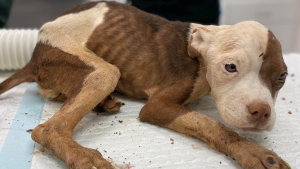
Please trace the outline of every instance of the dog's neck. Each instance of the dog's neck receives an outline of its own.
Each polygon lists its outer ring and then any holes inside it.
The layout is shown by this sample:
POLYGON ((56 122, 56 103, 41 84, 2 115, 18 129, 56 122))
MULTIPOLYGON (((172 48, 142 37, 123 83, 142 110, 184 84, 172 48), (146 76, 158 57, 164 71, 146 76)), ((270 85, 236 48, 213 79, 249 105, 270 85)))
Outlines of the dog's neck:
MULTIPOLYGON (((185 102, 184 104, 186 104, 202 96, 209 95, 211 90, 210 86, 206 78, 206 73, 207 67, 206 63, 208 63, 203 59, 206 57, 199 57, 198 59, 200 64, 199 65, 200 69, 199 67, 198 75, 193 86, 194 87, 192 92, 190 96, 185 102)), ((189 43, 191 36, 192 33, 194 29, 200 26, 202 26, 201 24, 191 23, 190 26, 189 33, 188 31, 187 43, 189 43)))

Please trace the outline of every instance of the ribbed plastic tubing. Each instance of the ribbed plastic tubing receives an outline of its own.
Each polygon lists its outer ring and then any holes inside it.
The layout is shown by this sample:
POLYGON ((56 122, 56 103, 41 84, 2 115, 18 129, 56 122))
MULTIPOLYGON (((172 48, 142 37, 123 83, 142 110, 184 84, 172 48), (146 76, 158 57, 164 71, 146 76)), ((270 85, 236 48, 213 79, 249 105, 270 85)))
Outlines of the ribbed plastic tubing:
POLYGON ((20 69, 26 65, 29 61, 31 58, 33 51, 38 39, 38 30, 36 29, 0 29, 0 70, 16 70, 20 69))

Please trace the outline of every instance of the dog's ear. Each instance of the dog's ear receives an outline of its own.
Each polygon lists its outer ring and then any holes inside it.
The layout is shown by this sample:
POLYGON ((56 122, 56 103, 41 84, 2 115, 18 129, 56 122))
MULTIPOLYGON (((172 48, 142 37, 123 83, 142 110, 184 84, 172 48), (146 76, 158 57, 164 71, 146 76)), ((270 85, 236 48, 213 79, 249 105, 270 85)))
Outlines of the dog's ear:
POLYGON ((201 53, 202 55, 205 49, 206 50, 209 45, 210 42, 213 35, 216 34, 219 29, 218 26, 205 26, 201 25, 201 26, 194 28, 193 29, 191 32, 189 41, 188 46, 188 52, 189 56, 193 58, 197 57, 201 57, 201 53))

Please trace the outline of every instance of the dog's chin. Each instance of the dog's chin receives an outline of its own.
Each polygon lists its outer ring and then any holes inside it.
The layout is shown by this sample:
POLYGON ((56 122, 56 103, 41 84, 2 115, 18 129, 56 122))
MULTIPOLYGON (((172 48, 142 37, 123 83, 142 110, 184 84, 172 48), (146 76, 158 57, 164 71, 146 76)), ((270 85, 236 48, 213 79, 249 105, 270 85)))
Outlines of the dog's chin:
POLYGON ((227 121, 227 120, 223 118, 224 122, 229 126, 233 127, 233 129, 239 131, 246 132, 261 133, 265 131, 269 131, 272 130, 272 127, 267 126, 267 127, 260 128, 254 127, 250 127, 252 126, 251 124, 243 125, 237 125, 236 123, 232 123, 232 121, 227 121))
POLYGON ((263 129, 253 128, 240 128, 241 130, 249 132, 257 133, 261 133, 268 130, 263 129))
POLYGON ((273 126, 268 126, 263 128, 249 127, 236 127, 237 129, 245 132, 246 132, 261 133, 265 131, 269 132, 270 131, 273 129, 273 126))
POLYGON ((274 125, 269 124, 265 126, 257 126, 246 124, 248 125, 238 125, 230 123, 228 123, 225 121, 226 124, 232 127, 233 127, 234 130, 236 130, 244 132, 260 133, 267 131, 265 132, 268 132, 272 130, 274 125))
POLYGON ((225 123, 229 126, 233 127, 235 131, 236 130, 237 130, 245 132, 261 133, 265 131, 268 132, 272 130, 274 126, 275 123, 268 121, 267 123, 263 124, 253 124, 248 122, 244 122, 244 123, 242 122, 247 120, 240 119, 236 119, 232 120, 232 119, 226 117, 228 116, 222 116, 225 115, 220 112, 222 118, 225 123))
POLYGON ((244 120, 242 119, 235 119, 240 121, 229 120, 229 118, 223 118, 222 114, 221 114, 223 121, 229 126, 233 127, 235 129, 233 130, 238 130, 244 132, 261 133, 266 131, 267 132, 272 131, 274 125, 275 124, 270 121, 265 124, 255 124, 244 122, 245 123, 240 122, 244 120))

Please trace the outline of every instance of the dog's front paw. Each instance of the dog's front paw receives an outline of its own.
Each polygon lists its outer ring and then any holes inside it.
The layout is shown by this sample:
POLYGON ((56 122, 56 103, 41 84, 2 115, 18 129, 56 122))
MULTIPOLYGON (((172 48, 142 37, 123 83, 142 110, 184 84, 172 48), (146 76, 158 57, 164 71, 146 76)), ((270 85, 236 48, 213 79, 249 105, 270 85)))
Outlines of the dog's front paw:
POLYGON ((80 148, 73 151, 71 150, 68 156, 66 161, 65 161, 68 168, 73 169, 115 169, 109 162, 102 157, 101 153, 96 150, 82 147, 80 147, 80 148))
POLYGON ((121 106, 125 105, 126 104, 122 102, 117 100, 113 95, 110 95, 108 96, 100 103, 96 106, 93 110, 97 112, 116 112, 120 110, 121 106))
POLYGON ((243 168, 248 169, 291 169, 291 168, 288 163, 287 163, 280 158, 277 154, 272 151, 269 150, 262 146, 254 144, 247 142, 240 142, 236 144, 232 150, 231 150, 233 155, 232 156, 243 168))

